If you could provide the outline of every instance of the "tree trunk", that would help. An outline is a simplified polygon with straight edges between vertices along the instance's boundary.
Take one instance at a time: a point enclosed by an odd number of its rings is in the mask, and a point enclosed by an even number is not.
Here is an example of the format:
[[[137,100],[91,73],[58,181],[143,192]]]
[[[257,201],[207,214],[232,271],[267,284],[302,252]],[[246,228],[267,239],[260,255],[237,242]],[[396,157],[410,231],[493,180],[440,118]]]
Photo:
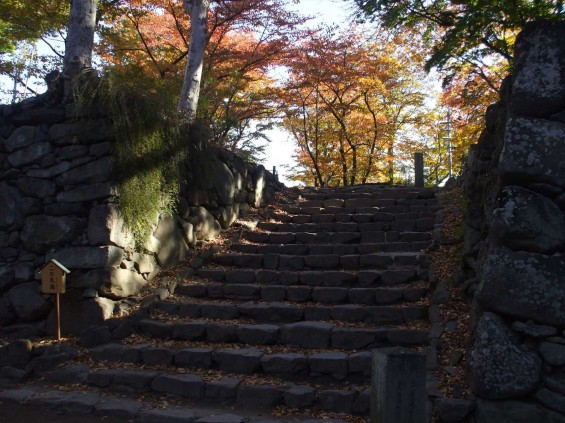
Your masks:
[[[97,0],[72,0],[67,35],[65,43],[64,72],[71,78],[84,68],[91,67],[92,61],[92,54],[96,22]]]
[[[191,34],[186,69],[182,88],[178,106],[179,113],[184,114],[187,119],[191,123],[195,120],[201,84],[204,55],[209,36],[208,25],[208,13],[210,0],[184,0],[183,4],[186,12],[190,15],[191,23]]]

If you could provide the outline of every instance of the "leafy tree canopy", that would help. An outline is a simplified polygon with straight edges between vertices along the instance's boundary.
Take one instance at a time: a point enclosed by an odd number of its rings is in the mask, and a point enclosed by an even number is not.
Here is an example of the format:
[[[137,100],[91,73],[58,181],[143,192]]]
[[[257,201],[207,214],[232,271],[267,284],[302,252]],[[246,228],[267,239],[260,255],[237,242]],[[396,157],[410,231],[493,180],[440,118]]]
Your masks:
[[[565,7],[562,0],[426,0],[354,0],[363,15],[372,20],[379,19],[388,27],[393,28],[404,26],[412,27],[421,25],[425,28],[432,51],[425,66],[428,70],[434,66],[455,74],[464,66],[471,64],[480,64],[486,56],[496,54],[511,62],[513,45],[516,33],[529,21],[541,19],[560,20],[565,17]]]
[[[68,2],[57,0],[35,0],[31,1],[21,0],[3,0],[0,4],[0,54],[13,51],[19,41],[34,41],[50,34],[54,34],[65,27],[68,18],[69,6]]]

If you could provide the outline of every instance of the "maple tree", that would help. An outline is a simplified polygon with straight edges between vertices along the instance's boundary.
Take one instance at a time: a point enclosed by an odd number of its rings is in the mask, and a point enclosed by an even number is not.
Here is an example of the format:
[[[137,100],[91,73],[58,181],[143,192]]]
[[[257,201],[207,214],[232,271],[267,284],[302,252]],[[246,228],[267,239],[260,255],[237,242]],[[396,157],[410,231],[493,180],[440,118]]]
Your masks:
[[[404,130],[426,124],[424,103],[424,88],[419,81],[424,79],[421,68],[422,57],[418,54],[409,34],[392,36],[384,33],[377,37],[364,35],[362,30],[335,31],[334,27],[314,33],[300,45],[298,56],[289,62],[290,76],[282,90],[281,105],[284,110],[283,126],[291,132],[299,147],[297,158],[304,168],[311,166],[314,172],[308,178],[314,177],[316,185],[340,184],[346,185],[387,180],[393,181],[395,177],[394,163],[398,160],[396,150],[403,148]]]
[[[272,115],[273,82],[269,75],[270,69],[281,62],[293,52],[293,45],[300,36],[300,31],[296,28],[305,20],[283,8],[285,2],[281,0],[212,1],[209,8],[208,23],[208,38],[205,55],[198,113],[197,117],[209,127],[214,142],[234,150],[249,149],[249,137],[262,137],[261,129],[264,125],[252,125],[256,120]],[[108,68],[120,69],[125,72],[154,74],[155,78],[177,80],[179,85],[184,74],[182,67],[189,50],[191,28],[189,20],[180,1],[168,0],[122,2],[105,15],[105,24],[101,30],[101,42],[98,50]]]

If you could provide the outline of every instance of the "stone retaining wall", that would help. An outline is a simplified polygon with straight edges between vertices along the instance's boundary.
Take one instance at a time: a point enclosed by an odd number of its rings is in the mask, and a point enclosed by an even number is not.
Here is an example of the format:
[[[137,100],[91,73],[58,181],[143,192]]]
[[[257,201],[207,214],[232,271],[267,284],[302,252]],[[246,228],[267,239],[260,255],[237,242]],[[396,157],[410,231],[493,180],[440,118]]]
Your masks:
[[[543,22],[528,25],[517,39],[513,76],[503,84],[501,101],[488,109],[485,130],[477,144],[471,148],[468,158],[465,188],[469,198],[464,252],[466,287],[473,298],[473,314],[474,338],[467,355],[469,384],[478,399],[475,414],[475,422],[539,422],[544,421],[565,422],[565,256],[565,67],[565,25]]]
[[[261,166],[249,164],[228,151],[206,147],[199,158],[191,159],[207,172],[204,176],[192,169],[190,181],[181,185],[178,214],[160,217],[145,251],[136,250],[134,241],[116,207],[117,197],[116,185],[112,176],[112,136],[110,121],[102,115],[87,118],[78,116],[73,105],[44,109],[28,108],[24,102],[13,106],[0,106],[0,296],[0,325],[4,334],[14,333],[21,337],[45,332],[47,318],[52,309],[52,299],[40,293],[38,271],[50,258],[56,258],[72,271],[67,280],[69,289],[63,297],[63,308],[72,311],[68,328],[73,331],[109,317],[120,304],[115,301],[135,294],[162,269],[177,265],[197,243],[213,238],[253,207],[258,207],[273,199],[274,191],[281,186],[272,175]]]

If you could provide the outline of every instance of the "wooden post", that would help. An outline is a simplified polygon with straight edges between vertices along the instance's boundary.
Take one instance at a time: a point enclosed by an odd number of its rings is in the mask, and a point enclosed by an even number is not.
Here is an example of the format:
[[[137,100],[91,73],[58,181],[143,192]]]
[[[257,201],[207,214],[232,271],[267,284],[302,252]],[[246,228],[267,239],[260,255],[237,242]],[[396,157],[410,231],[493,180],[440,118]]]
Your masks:
[[[55,294],[56,298],[56,310],[57,330],[57,340],[61,340],[61,328],[60,309],[60,295],[61,294],[57,293]]]

